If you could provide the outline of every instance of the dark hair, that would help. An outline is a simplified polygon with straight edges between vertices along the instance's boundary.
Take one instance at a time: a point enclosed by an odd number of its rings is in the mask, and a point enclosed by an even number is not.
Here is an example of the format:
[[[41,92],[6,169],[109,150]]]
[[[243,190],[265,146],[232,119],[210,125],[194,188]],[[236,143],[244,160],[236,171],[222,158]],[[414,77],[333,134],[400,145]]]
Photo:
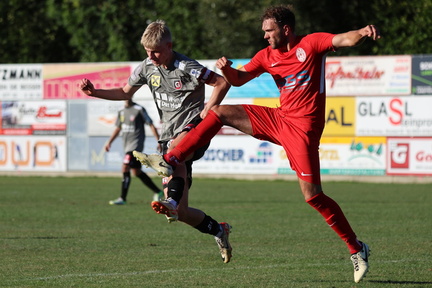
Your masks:
[[[293,30],[291,31],[295,31],[295,16],[293,12],[291,11],[293,10],[291,5],[281,6],[283,5],[279,6],[274,6],[266,9],[263,14],[261,18],[261,22],[262,21],[269,19],[274,19],[278,26],[282,27],[285,25],[287,25]]]

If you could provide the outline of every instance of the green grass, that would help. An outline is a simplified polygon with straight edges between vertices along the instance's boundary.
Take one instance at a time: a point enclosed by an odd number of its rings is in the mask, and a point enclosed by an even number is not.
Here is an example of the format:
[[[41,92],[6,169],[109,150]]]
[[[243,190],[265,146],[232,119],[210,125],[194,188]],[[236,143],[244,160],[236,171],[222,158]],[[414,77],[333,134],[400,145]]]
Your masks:
[[[326,224],[320,215],[304,202],[296,182],[278,181],[251,181],[216,179],[195,179],[190,198],[190,206],[199,208],[218,221],[228,221],[233,227],[230,238],[233,249],[232,263],[225,264],[221,261],[216,244],[211,236],[205,235],[182,223],[167,224],[165,217],[155,214],[150,207],[151,193],[133,178],[128,204],[120,207],[108,206],[108,200],[118,197],[120,178],[76,177],[10,177],[2,176],[0,182],[0,287],[314,287],[432,287],[432,184],[387,184],[343,182],[324,183],[325,192],[339,203],[359,237],[370,245],[372,252],[368,277],[359,284],[353,282],[352,266],[346,246]]]

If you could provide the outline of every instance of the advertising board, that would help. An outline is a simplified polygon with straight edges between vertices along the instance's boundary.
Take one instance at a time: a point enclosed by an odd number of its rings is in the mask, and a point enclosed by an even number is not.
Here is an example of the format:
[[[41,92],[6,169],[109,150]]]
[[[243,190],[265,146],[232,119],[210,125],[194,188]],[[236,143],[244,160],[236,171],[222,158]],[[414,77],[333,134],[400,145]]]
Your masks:
[[[38,100],[42,99],[43,93],[43,73],[42,64],[0,64],[0,101],[9,100]]]
[[[356,97],[356,118],[355,122],[356,129],[355,136],[428,136],[432,135],[432,115],[429,110],[432,104],[432,97],[414,97],[410,96],[398,97],[380,97],[374,96],[372,97]]]
[[[62,171],[66,171],[66,136],[2,136],[0,139],[0,171],[53,171],[57,172]]]
[[[418,138],[405,138],[401,137],[397,138],[390,137],[387,141],[387,175],[432,175],[432,137]]]
[[[412,55],[412,93],[416,95],[432,95],[432,55]]]
[[[5,101],[1,102],[1,116],[0,134],[7,135],[65,135],[67,118],[66,113],[66,101],[25,101]]]
[[[327,96],[335,96],[380,95],[380,96],[387,95],[394,96],[411,94],[411,55],[401,55],[399,56],[369,56],[347,57],[327,57],[326,62],[325,73]]]

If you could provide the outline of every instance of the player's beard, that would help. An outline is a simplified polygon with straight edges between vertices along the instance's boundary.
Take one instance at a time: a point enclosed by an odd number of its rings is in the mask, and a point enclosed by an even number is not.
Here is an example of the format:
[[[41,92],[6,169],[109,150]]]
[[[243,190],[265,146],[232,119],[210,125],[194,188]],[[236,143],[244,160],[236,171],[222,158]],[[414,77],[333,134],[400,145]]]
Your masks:
[[[269,43],[272,49],[282,49],[287,47],[288,40],[286,36],[285,38],[283,34],[281,31],[278,35],[269,41]]]

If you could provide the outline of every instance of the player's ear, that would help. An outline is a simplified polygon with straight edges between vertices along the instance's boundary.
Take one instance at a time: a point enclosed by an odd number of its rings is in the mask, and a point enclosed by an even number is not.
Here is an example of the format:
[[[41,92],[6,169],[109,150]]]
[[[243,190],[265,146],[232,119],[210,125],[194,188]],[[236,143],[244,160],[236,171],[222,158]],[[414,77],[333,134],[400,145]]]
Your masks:
[[[288,36],[291,30],[290,26],[286,25],[285,24],[282,28],[282,32],[283,30],[284,35]]]

